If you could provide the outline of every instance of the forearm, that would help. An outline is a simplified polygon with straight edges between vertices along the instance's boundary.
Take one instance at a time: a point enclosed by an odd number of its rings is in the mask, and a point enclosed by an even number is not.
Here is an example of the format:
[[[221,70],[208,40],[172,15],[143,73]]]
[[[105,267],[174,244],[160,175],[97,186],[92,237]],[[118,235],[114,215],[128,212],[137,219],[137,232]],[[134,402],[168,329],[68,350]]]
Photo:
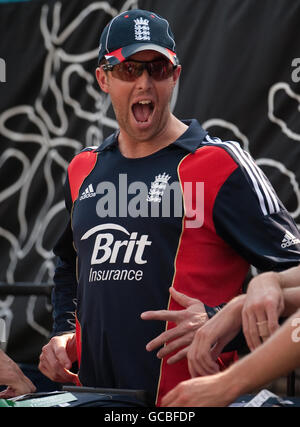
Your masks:
[[[1,385],[14,386],[18,385],[19,382],[23,379],[24,375],[16,363],[8,356],[2,351],[0,349],[0,383]]]
[[[234,338],[224,347],[223,352],[228,352],[236,350],[240,350],[246,346],[246,343],[242,328],[242,319],[241,315],[246,296],[247,295],[243,294],[236,297],[227,304],[232,306],[232,311],[233,315],[235,318],[235,326],[237,330],[240,326],[240,330]]]
[[[300,264],[299,266],[291,268],[276,274],[278,275],[280,281],[280,285],[282,289],[289,288],[300,287]]]
[[[76,309],[76,296],[77,290],[76,267],[76,254],[74,250],[72,231],[70,221],[64,232],[58,241],[54,248],[54,253],[57,257],[57,263],[53,279],[55,284],[52,295],[53,315],[54,322],[53,329],[53,335],[64,332],[68,332],[75,329],[75,320],[74,313]]]
[[[55,285],[52,294],[53,316],[54,323],[53,324],[53,335],[59,334],[63,332],[75,331],[75,321],[76,299],[76,290],[77,286],[74,275],[70,273],[62,261],[60,261],[55,270],[54,281]]]
[[[224,383],[230,384],[230,392],[233,400],[240,395],[250,392],[257,388],[261,387],[279,377],[285,375],[296,367],[300,365],[300,342],[297,342],[300,337],[300,332],[297,337],[297,321],[294,319],[300,319],[300,311],[297,311],[294,316],[288,319],[280,329],[262,345],[254,351],[233,365],[226,371],[222,374]]]
[[[258,294],[261,299],[264,295],[268,296],[271,290],[279,292],[281,290],[300,287],[300,264],[299,266],[291,268],[281,272],[277,272],[271,271],[262,273],[256,276],[250,281],[248,286],[247,293],[252,292],[252,294]]]
[[[296,288],[293,287],[284,289],[283,288],[284,302],[284,310],[282,314],[284,318],[285,317],[291,316],[293,314],[300,308],[300,286]]]

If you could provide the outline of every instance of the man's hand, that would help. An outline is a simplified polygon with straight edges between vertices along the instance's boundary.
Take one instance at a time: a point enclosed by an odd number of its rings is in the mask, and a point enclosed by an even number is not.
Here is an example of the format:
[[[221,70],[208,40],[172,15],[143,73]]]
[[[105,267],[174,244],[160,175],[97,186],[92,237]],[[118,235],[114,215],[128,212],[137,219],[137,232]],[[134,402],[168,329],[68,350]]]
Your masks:
[[[242,295],[232,300],[220,311],[200,328],[196,331],[194,339],[190,346],[187,354],[189,370],[192,377],[194,377],[214,374],[219,371],[219,366],[216,361],[218,357],[222,352],[223,348],[236,336],[241,328],[241,312],[243,304],[246,295]]]
[[[182,310],[166,310],[148,311],[141,314],[141,318],[145,320],[151,320],[170,321],[176,323],[176,327],[173,328],[164,332],[147,344],[146,348],[148,351],[152,351],[165,344],[165,346],[158,351],[157,356],[158,358],[162,358],[168,355],[178,349],[181,348],[178,352],[168,359],[168,365],[179,361],[187,355],[188,347],[191,343],[194,337],[196,330],[202,326],[208,319],[203,303],[196,299],[187,296],[177,291],[172,286],[169,290],[172,297],[176,302],[186,308]]]
[[[280,283],[279,275],[272,272],[266,272],[268,273],[263,273],[253,278],[248,285],[247,295],[242,313],[243,331],[248,345],[251,351],[255,349],[273,333],[279,328],[278,320],[284,308],[284,298]]]
[[[0,393],[0,398],[6,399],[14,397],[19,395],[31,393],[35,392],[36,389],[32,382],[26,377],[16,363],[11,359],[2,351],[0,349],[0,384],[6,385],[9,387]]]
[[[71,372],[70,371],[73,363],[77,360],[76,347],[76,337],[74,333],[52,337],[49,343],[42,348],[42,352],[40,356],[39,370],[54,382],[65,383],[76,383],[77,375]]]

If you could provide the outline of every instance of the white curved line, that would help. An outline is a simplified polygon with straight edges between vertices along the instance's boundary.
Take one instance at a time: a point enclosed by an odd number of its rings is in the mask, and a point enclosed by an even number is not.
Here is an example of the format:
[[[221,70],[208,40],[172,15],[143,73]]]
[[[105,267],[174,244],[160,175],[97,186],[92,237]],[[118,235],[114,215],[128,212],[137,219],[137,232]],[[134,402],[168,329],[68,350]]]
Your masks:
[[[85,240],[89,238],[90,236],[99,231],[110,230],[114,230],[121,231],[128,235],[130,235],[130,233],[123,227],[117,224],[103,224],[95,227],[94,227],[86,232],[81,238],[81,240]]]

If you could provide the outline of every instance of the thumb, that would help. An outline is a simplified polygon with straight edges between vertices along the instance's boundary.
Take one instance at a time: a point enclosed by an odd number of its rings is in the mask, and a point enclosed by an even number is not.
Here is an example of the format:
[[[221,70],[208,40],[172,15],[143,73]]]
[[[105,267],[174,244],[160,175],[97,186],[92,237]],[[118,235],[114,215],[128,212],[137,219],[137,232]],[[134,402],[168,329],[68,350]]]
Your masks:
[[[16,395],[15,391],[10,387],[7,387],[6,389],[1,392],[0,393],[0,399],[7,399],[15,397]]]
[[[71,369],[72,365],[72,363],[68,355],[65,347],[61,345],[62,346],[58,346],[55,350],[55,355],[57,359],[62,367],[68,370]]]
[[[173,287],[171,287],[170,286],[169,291],[172,297],[177,303],[186,308],[193,304],[197,303],[201,302],[200,301],[194,298],[188,296],[178,291]]]
[[[65,375],[67,380],[68,378],[68,382],[72,383],[76,385],[79,385],[80,384],[78,376],[78,374],[76,374],[68,370],[65,370]]]

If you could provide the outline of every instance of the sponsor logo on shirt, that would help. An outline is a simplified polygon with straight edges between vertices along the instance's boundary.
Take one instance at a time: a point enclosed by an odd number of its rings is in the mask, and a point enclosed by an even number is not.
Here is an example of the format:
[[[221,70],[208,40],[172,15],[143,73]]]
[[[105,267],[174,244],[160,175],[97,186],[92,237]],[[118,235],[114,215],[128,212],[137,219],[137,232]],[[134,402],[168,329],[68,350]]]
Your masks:
[[[91,266],[89,273],[89,282],[94,282],[108,280],[133,280],[140,281],[143,276],[143,270],[110,268],[103,270],[99,270],[94,267],[103,264],[116,265],[128,265],[130,262],[140,266],[147,263],[145,255],[146,248],[153,243],[149,239],[149,235],[144,234],[139,236],[137,232],[130,232],[123,227],[117,224],[101,224],[87,231],[81,238],[81,240],[86,240],[91,238],[95,238],[94,246],[90,262]],[[117,239],[114,232],[120,232],[125,235],[123,240]]]
[[[81,200],[79,201],[89,198],[97,196],[95,192],[92,184],[90,184],[85,190],[82,194],[79,200]]]

